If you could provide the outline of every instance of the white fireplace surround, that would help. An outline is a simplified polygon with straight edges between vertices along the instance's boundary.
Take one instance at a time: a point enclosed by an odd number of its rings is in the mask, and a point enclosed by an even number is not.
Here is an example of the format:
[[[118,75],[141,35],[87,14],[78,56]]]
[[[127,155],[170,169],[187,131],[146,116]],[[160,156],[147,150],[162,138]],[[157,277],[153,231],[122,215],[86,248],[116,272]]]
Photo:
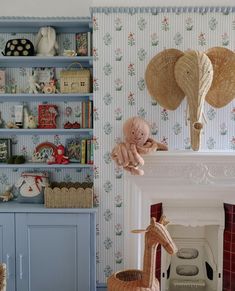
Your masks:
[[[224,218],[223,203],[228,203],[235,204],[235,152],[198,152],[176,151],[174,152],[158,152],[144,157],[145,161],[144,169],[145,175],[141,177],[137,176],[125,175],[124,203],[125,207],[124,214],[124,267],[141,269],[144,245],[143,235],[131,234],[131,230],[136,229],[142,229],[148,227],[150,220],[150,206],[157,203],[163,203],[163,210],[172,224],[180,224],[188,226],[213,225],[217,225],[222,228],[224,227]]]

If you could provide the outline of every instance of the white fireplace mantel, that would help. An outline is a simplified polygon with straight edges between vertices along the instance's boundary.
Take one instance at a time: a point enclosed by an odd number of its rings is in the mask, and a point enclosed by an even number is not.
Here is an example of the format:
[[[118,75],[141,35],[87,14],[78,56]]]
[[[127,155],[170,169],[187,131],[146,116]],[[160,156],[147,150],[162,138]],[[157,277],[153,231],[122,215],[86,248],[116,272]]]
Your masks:
[[[145,164],[143,168],[145,172],[144,176],[132,176],[128,174],[125,175],[124,203],[125,207],[124,214],[124,264],[126,268],[141,268],[143,244],[143,236],[130,233],[132,229],[146,228],[149,223],[151,205],[158,203],[163,203],[168,209],[173,206],[179,208],[184,214],[192,217],[192,224],[196,224],[200,225],[198,212],[192,210],[196,208],[201,209],[201,213],[211,213],[211,217],[206,218],[210,224],[220,224],[223,219],[217,219],[215,213],[221,218],[223,209],[223,203],[228,203],[235,204],[235,152],[211,152],[173,151],[175,152],[158,152],[144,156]],[[193,217],[194,212],[198,214]]]

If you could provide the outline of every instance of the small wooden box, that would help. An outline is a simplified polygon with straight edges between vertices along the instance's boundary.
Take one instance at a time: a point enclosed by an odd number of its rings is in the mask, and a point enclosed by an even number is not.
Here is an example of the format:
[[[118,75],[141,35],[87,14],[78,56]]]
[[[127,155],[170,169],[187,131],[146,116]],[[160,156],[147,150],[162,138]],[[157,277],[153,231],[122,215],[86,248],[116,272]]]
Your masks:
[[[93,183],[65,183],[67,182],[58,183],[54,182],[49,186],[45,188],[44,197],[44,201],[45,207],[50,208],[93,208]]]
[[[70,68],[61,71],[60,74],[60,87],[61,93],[89,93],[90,91],[90,81],[91,77],[89,69],[83,69],[82,67],[78,69],[72,69],[72,66],[68,67]]]

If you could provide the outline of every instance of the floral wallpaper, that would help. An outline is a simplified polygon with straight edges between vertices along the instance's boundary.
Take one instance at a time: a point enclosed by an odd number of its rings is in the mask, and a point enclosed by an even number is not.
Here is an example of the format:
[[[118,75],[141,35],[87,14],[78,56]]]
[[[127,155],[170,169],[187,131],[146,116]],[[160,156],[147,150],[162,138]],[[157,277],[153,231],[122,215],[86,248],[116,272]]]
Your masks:
[[[138,115],[150,122],[152,137],[168,145],[170,150],[190,150],[189,128],[185,125],[186,111],[186,104],[185,100],[176,111],[169,111],[159,106],[156,101],[152,100],[146,88],[144,77],[146,67],[150,59],[165,48],[176,48],[183,51],[190,49],[197,49],[203,51],[215,46],[220,46],[235,50],[235,13],[223,12],[193,12],[189,13],[179,12],[136,12],[131,9],[121,13],[106,9],[93,12],[93,22],[94,38],[93,45],[94,67],[94,112],[95,126],[94,130],[95,148],[95,166],[94,173],[96,193],[96,202],[99,207],[97,223],[97,278],[100,283],[106,282],[107,277],[115,271],[123,268],[123,212],[123,197],[129,193],[123,193],[123,171],[114,164],[111,159],[111,151],[115,144],[123,139],[122,128],[123,122],[129,117]],[[206,104],[204,110],[206,121],[202,138],[202,150],[212,150],[235,151],[235,100],[225,107],[217,109]]]

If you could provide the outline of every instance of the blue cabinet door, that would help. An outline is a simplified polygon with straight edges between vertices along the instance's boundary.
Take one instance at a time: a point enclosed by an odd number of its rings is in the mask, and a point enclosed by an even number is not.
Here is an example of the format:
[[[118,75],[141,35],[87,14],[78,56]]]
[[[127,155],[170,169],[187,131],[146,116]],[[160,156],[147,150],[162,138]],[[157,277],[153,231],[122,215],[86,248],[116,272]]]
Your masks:
[[[91,241],[91,231],[90,227],[91,221],[91,214],[37,214],[23,213],[21,214],[16,214],[16,269],[17,291],[87,291],[93,291],[94,286],[92,285],[91,270],[93,267],[91,265],[91,245],[94,245]]]
[[[14,226],[14,214],[10,214],[6,213],[7,214],[0,213],[0,262],[2,262],[6,263],[7,267],[7,291],[15,291],[15,240],[14,231],[15,233]]]

